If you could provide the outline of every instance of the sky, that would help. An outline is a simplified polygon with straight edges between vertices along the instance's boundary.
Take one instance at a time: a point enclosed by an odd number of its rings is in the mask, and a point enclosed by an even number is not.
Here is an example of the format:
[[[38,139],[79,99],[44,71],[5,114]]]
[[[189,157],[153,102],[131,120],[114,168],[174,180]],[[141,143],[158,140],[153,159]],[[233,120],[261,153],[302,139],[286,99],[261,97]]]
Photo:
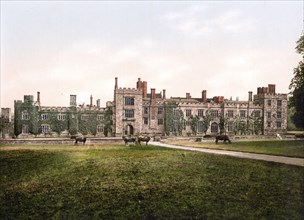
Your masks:
[[[39,90],[42,106],[69,106],[70,93],[77,95],[77,104],[89,104],[91,94],[95,105],[97,99],[101,99],[101,105],[105,106],[107,101],[113,101],[115,77],[118,77],[118,86],[134,88],[139,77],[148,84],[148,93],[154,87],[158,93],[165,89],[167,97],[185,97],[188,92],[193,97],[201,97],[202,90],[207,90],[207,97],[220,96],[230,99],[248,100],[248,91],[256,92],[258,87],[276,84],[277,93],[288,93],[290,82],[293,76],[293,70],[301,60],[301,56],[295,52],[296,42],[303,32],[303,1],[297,1],[5,1],[1,0],[1,108],[6,107],[13,108],[15,100],[23,100],[23,95],[34,95],[35,101]]]

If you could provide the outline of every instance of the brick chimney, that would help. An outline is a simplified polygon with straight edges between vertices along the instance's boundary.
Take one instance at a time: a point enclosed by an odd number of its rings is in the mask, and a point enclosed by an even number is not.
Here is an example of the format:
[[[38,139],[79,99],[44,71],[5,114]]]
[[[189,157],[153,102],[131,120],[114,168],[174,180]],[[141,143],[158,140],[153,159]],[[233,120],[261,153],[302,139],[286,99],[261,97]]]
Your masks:
[[[100,99],[97,99],[96,102],[97,107],[100,108]]]
[[[155,100],[156,99],[155,88],[151,88],[151,100]]]
[[[162,98],[165,99],[166,99],[166,91],[167,90],[163,89],[163,94]]]
[[[268,93],[268,87],[262,87],[262,91],[264,91],[261,93],[266,94]]]
[[[118,79],[119,78],[115,77],[115,90],[118,89]]]
[[[143,81],[142,83],[141,78],[138,78],[137,84],[136,87],[138,89],[143,89]]]
[[[143,81],[143,98],[147,98],[147,82],[145,81]]]
[[[186,93],[186,99],[191,99],[191,97],[190,93]]]
[[[250,101],[252,101],[252,96],[253,92],[251,91],[249,91],[248,94],[248,101],[252,102]]]
[[[204,90],[202,92],[202,102],[205,103],[207,102],[207,92],[208,91]]]
[[[268,84],[268,92],[272,94],[275,94],[275,89],[276,85],[274,84]]]
[[[40,107],[40,92],[38,90],[37,95],[37,103]]]
[[[220,103],[220,104],[224,102],[224,96],[219,96],[218,99],[218,103]]]

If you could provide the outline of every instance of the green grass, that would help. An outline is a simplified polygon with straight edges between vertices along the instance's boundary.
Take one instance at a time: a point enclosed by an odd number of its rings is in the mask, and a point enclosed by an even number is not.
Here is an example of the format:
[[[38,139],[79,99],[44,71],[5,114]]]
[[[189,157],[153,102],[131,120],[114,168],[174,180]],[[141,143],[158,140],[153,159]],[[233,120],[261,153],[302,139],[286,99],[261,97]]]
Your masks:
[[[0,219],[304,219],[304,168],[300,167],[200,153],[145,146],[97,145],[88,147],[64,146],[51,146],[15,146],[0,147]]]
[[[255,153],[274,155],[291,157],[295,157],[304,158],[304,140],[232,140],[232,144],[224,143],[221,141],[216,145],[214,141],[202,142],[180,142],[176,141],[167,143],[174,144],[184,146],[188,146],[205,148],[212,149],[218,149],[234,151],[248,152]]]

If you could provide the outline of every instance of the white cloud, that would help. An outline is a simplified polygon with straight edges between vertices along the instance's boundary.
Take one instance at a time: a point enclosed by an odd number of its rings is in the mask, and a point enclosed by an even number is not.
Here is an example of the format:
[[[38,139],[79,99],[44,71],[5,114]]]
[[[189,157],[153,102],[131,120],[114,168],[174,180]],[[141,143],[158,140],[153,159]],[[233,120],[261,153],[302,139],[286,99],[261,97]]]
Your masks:
[[[217,33],[220,31],[231,32],[235,32],[246,31],[254,27],[255,21],[251,18],[247,18],[240,10],[221,11],[213,13],[210,13],[210,10],[215,10],[204,6],[197,5],[193,5],[187,8],[186,8],[181,11],[168,13],[164,17],[170,27],[174,29],[178,30],[186,35],[193,37],[205,36],[209,36],[210,34]]]

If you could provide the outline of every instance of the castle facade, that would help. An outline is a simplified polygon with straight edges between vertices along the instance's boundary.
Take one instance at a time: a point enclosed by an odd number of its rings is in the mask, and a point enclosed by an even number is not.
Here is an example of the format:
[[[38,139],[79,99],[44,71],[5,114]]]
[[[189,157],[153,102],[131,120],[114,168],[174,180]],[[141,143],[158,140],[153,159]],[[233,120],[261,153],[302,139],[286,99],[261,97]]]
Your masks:
[[[149,94],[147,88],[147,81],[142,81],[139,77],[135,88],[123,88],[118,86],[118,78],[115,78],[114,93],[114,100],[107,102],[106,107],[100,107],[100,100],[93,106],[91,95],[89,105],[77,105],[77,99],[76,95],[70,95],[70,105],[63,107],[40,106],[40,94],[38,91],[36,102],[32,95],[25,95],[23,101],[15,101],[14,127],[16,136],[43,136],[56,134],[60,136],[81,134],[87,136],[112,136],[135,135],[177,135],[186,136],[224,133],[238,135],[251,135],[281,133],[287,131],[287,94],[276,93],[276,89],[274,84],[269,84],[268,87],[258,87],[256,95],[249,91],[248,94],[248,100],[241,101],[237,100],[226,99],[222,96],[218,96],[210,98],[207,97],[207,91],[203,89],[200,97],[191,97],[190,93],[186,93],[185,97],[173,97],[167,98],[165,89],[158,93],[155,88],[151,88]]]
[[[149,94],[147,88],[147,82],[143,81],[139,78],[136,84],[136,88],[124,88],[118,87],[118,80],[116,77],[115,82],[113,108],[113,129],[117,135],[150,134],[171,135],[169,134],[184,135],[195,135],[224,133],[229,134],[268,134],[285,132],[287,129],[287,94],[282,94],[276,93],[275,84],[269,84],[268,87],[261,87],[257,88],[257,94],[253,95],[253,92],[248,92],[248,100],[244,101],[239,101],[227,100],[222,96],[218,96],[211,98],[207,98],[207,91],[203,89],[200,97],[193,98],[188,92],[185,97],[166,97],[166,89],[159,93],[152,87]]]

